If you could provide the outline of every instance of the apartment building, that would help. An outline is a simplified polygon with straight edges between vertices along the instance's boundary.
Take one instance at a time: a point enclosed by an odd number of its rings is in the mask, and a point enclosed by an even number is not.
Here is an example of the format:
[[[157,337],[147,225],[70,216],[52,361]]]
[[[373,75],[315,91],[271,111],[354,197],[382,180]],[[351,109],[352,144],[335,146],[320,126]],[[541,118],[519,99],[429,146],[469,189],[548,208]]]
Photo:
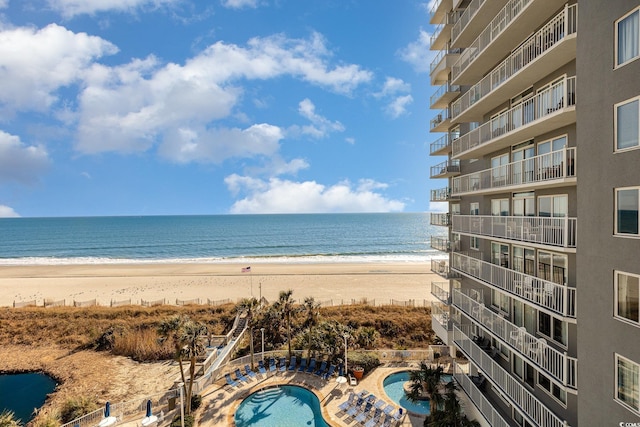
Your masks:
[[[431,223],[447,228],[447,238],[432,237],[432,247],[449,253],[448,261],[433,261],[430,268],[443,278],[430,286],[439,301],[432,306],[433,329],[441,339],[469,359],[467,367],[455,366],[455,378],[482,415],[485,426],[616,426],[640,421],[640,322],[637,303],[640,290],[640,5],[637,0],[582,1],[536,0],[437,0],[429,18],[436,27],[430,47],[438,52],[430,68],[431,84],[438,86],[429,104],[436,111],[429,130],[443,134],[431,146],[431,155],[447,157],[431,169],[430,177],[446,184],[431,193],[431,201],[448,202],[449,213],[432,214]]]

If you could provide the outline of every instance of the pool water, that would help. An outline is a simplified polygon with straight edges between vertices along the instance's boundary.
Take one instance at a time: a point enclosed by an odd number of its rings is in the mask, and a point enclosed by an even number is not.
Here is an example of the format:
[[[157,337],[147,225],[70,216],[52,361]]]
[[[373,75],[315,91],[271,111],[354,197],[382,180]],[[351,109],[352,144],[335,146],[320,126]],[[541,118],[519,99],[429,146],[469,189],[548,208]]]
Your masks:
[[[0,412],[5,409],[14,412],[15,418],[20,419],[24,425],[32,419],[34,409],[40,408],[44,403],[48,394],[52,393],[57,385],[54,379],[42,373],[25,373],[21,374],[12,374],[0,375]]]
[[[398,405],[406,409],[410,412],[417,414],[427,415],[430,414],[430,404],[428,400],[423,400],[415,402],[409,401],[404,391],[404,386],[405,382],[409,381],[410,376],[409,371],[402,371],[391,374],[384,379],[383,386],[385,392],[390,399]],[[445,383],[452,381],[452,375],[442,375],[441,381]]]
[[[321,412],[320,402],[314,393],[303,387],[285,385],[266,389],[255,392],[243,400],[235,414],[236,427],[296,427],[301,426],[330,427],[323,419]]]

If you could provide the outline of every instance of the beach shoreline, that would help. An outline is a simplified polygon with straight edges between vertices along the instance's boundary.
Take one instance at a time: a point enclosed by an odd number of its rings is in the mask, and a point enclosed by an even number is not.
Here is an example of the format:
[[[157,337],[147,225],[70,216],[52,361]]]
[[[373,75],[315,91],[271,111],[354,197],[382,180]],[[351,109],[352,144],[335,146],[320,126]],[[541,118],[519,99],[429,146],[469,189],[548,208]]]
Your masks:
[[[229,299],[233,301],[252,296],[256,298],[263,297],[270,301],[276,300],[281,290],[292,289],[294,299],[301,301],[306,297],[314,297],[318,302],[349,303],[354,299],[377,300],[376,305],[398,301],[415,300],[420,302],[433,300],[430,283],[442,279],[430,271],[430,262],[350,262],[328,263],[252,263],[250,272],[242,272],[242,268],[249,265],[237,263],[151,263],[108,264],[22,265],[6,265],[0,267],[0,307],[34,301],[41,307],[45,301],[65,301],[66,306],[95,300],[100,305],[107,306],[114,302],[130,300],[133,305],[146,301],[166,300],[168,304],[197,299],[204,303]]]

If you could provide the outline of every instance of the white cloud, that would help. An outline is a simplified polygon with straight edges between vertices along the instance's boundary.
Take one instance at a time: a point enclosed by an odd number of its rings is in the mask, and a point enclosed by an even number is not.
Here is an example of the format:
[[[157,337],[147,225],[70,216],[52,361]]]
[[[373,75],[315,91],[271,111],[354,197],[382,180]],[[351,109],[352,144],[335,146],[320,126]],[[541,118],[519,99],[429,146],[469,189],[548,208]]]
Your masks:
[[[354,145],[356,141],[355,142],[355,138],[351,137],[347,137],[346,139],[345,137],[345,140],[348,144],[353,145]]]
[[[10,181],[14,181],[27,184],[37,181],[38,177],[49,165],[49,158],[47,152],[44,147],[38,146],[28,146],[22,143],[19,137],[0,131],[0,183]]]
[[[333,122],[315,112],[315,105],[307,98],[300,102],[298,112],[312,123],[312,125],[303,126],[301,130],[302,134],[306,134],[319,139],[325,137],[332,132],[341,132],[345,130],[344,126],[338,121]]]
[[[405,82],[401,79],[392,77],[387,77],[381,91],[375,95],[379,97],[391,96],[400,93],[406,93],[411,91],[411,85]]]
[[[13,28],[3,28],[0,23],[0,109],[45,111],[57,101],[56,90],[80,81],[86,69],[95,59],[107,54],[115,53],[117,49],[114,45],[98,37],[90,36],[85,33],[75,33],[55,24],[51,24],[39,30],[27,27]]]
[[[0,218],[14,218],[19,217],[21,216],[10,207],[5,205],[0,205]]]
[[[235,195],[242,193],[247,194],[244,198],[235,202],[230,211],[235,214],[246,213],[331,213],[354,212],[388,212],[403,211],[405,204],[399,201],[388,199],[374,190],[386,188],[386,184],[377,183],[371,180],[362,180],[355,188],[347,181],[327,187],[314,181],[297,182],[272,178],[268,181],[233,174],[227,177],[225,181],[230,191]]]
[[[437,52],[430,50],[430,40],[431,34],[421,29],[418,39],[405,47],[399,51],[400,57],[406,62],[412,65],[417,72],[430,72],[430,64]]]
[[[9,1],[10,0],[0,0],[0,9],[3,9],[8,7]]]
[[[410,95],[401,96],[396,98],[388,105],[386,109],[386,113],[391,117],[395,119],[406,113],[407,110],[407,106],[413,102],[413,97]]]
[[[100,12],[114,11],[123,12],[133,12],[141,8],[157,8],[168,5],[179,3],[184,0],[48,0],[48,3],[51,8],[66,17],[71,17],[83,14],[94,14]]]
[[[258,6],[258,1],[256,0],[222,0],[221,4],[226,8],[239,9],[247,7],[248,8],[257,8]]]

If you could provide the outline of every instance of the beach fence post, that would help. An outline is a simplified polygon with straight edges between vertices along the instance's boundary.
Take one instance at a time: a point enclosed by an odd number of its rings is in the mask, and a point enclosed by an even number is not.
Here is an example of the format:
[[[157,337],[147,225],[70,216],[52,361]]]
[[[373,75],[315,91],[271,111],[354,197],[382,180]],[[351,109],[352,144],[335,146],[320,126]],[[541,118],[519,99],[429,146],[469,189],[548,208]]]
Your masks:
[[[180,407],[181,423],[181,427],[184,427],[184,388],[185,384],[181,382],[179,385],[180,395]]]

